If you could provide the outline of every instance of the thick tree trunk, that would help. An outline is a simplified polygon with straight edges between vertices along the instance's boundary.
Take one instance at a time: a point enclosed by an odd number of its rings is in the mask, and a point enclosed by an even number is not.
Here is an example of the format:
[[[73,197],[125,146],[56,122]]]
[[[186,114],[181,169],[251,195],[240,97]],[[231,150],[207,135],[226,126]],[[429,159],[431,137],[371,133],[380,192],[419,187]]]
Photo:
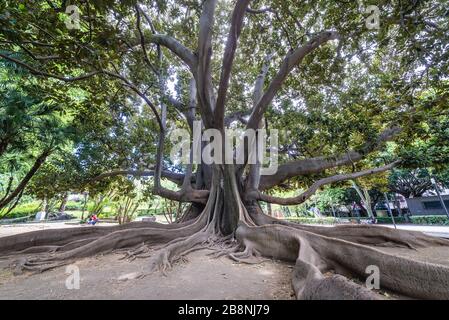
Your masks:
[[[223,188],[223,196],[224,206],[222,212],[222,216],[220,224],[220,229],[223,234],[226,235],[232,234],[237,228],[239,220],[242,216],[242,210],[245,210],[243,206],[242,200],[237,183],[234,166],[232,165],[224,165],[219,169],[222,169],[220,180],[220,187]]]

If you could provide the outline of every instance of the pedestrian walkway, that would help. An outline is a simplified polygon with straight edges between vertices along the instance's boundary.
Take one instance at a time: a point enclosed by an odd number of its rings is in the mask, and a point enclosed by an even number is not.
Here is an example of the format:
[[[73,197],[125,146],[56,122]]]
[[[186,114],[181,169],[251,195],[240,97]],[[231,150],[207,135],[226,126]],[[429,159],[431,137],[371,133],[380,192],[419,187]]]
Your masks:
[[[449,238],[449,226],[438,226],[420,225],[398,224],[397,227],[398,229],[416,231],[420,231],[432,236],[440,237]],[[394,226],[392,225],[381,225],[387,227],[394,228]]]

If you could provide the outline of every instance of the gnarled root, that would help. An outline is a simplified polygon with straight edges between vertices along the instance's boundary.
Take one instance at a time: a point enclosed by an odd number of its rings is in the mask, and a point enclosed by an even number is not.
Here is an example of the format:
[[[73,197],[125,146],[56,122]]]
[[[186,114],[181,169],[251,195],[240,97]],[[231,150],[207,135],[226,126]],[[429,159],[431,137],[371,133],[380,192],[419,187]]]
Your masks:
[[[130,249],[125,249],[124,256],[119,260],[124,260],[133,261],[137,258],[144,258],[149,257],[153,254],[151,252],[153,251],[152,248],[144,243],[142,243],[142,244],[134,248]]]
[[[169,244],[170,250],[163,250],[157,255],[161,256],[162,265],[166,265],[172,257],[177,257],[182,243],[192,248],[190,242],[197,244],[196,239],[201,238],[202,230],[208,229],[212,224],[208,222],[211,211],[218,202],[215,197],[210,197],[201,215],[195,219],[183,223],[164,225],[152,222],[132,223],[122,226],[95,228],[75,228],[62,230],[51,230],[48,235],[38,232],[3,238],[1,247],[7,252],[15,252],[29,248],[25,253],[46,252],[45,257],[44,255],[18,259],[12,263],[16,273],[26,270],[40,272],[70,263],[74,260],[125,248],[132,248],[142,244],[142,247],[129,251],[128,258],[132,258],[141,255],[147,246]],[[216,188],[212,188],[211,193],[215,195],[219,193]],[[57,237],[65,233],[69,234],[69,237],[64,236],[61,240]],[[73,240],[68,242],[69,238]]]
[[[0,253],[2,257],[10,254],[27,253],[23,250],[30,250],[35,253],[40,252],[45,252],[48,245],[48,251],[55,249],[60,251],[73,249],[69,244],[80,246],[76,241],[84,241],[87,239],[97,239],[118,231],[143,229],[148,228],[166,230],[178,229],[192,224],[199,219],[187,221],[183,223],[171,224],[162,224],[154,222],[133,222],[122,225],[110,226],[87,226],[59,229],[39,230],[11,236],[2,237],[0,243]]]
[[[328,277],[324,275],[327,271],[334,271],[339,274],[358,278],[362,280],[369,275],[365,273],[367,266],[378,266],[380,273],[380,284],[382,288],[388,289],[411,297],[433,299],[449,299],[449,267],[427,263],[391,255],[374,248],[335,238],[328,237],[307,231],[280,225],[271,225],[256,227],[250,227],[244,224],[240,224],[236,232],[237,239],[246,247],[254,248],[264,256],[283,260],[296,262],[294,274],[293,285],[298,298],[303,299],[349,298],[354,299],[377,299],[381,297],[376,293],[358,285],[339,275]]]
[[[262,257],[260,253],[255,249],[249,246],[245,248],[243,252],[241,252],[229,253],[229,257],[233,260],[240,263],[252,264],[256,264],[261,263],[265,261],[269,261],[269,259],[263,258]]]
[[[173,263],[184,259],[185,256],[193,251],[208,247],[208,244],[212,241],[210,232],[205,231],[200,231],[200,232],[185,238],[171,243],[163,248],[158,250],[154,256],[150,258],[149,265],[149,271],[152,272],[157,271],[161,271],[165,275],[166,271],[171,269]]]
[[[265,214],[257,207],[252,207],[250,213],[253,220],[259,225],[278,224],[301,230],[308,231],[317,234],[361,244],[375,246],[398,247],[403,247],[411,249],[421,248],[435,246],[449,246],[449,240],[430,236],[418,231],[398,230],[381,226],[363,225],[339,225],[331,227],[326,227],[306,225],[280,220],[269,216]]]
[[[345,276],[338,275],[324,276],[317,267],[298,258],[294,269],[292,283],[295,292],[298,299],[309,300],[317,299],[324,300],[379,300],[383,298],[378,294],[349,280]]]
[[[189,225],[181,227],[168,229],[160,228],[132,228],[120,230],[110,233],[98,238],[86,239],[82,239],[71,242],[62,247],[49,246],[45,247],[37,247],[28,249],[23,253],[41,252],[46,248],[51,254],[47,253],[45,257],[40,256],[27,258],[22,258],[13,262],[13,266],[16,274],[24,270],[36,272],[40,272],[57,267],[68,264],[77,259],[83,258],[103,253],[107,253],[117,249],[133,247],[143,243],[149,245],[163,244],[177,238],[189,236],[198,232],[204,225],[203,219]]]

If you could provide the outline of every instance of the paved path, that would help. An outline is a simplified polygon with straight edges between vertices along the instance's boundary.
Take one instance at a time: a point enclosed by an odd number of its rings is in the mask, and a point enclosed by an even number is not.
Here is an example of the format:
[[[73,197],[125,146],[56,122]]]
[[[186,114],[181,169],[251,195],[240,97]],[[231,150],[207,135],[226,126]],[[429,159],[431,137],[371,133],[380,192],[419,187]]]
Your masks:
[[[399,229],[415,231],[420,231],[432,236],[442,237],[447,238],[449,238],[449,226],[436,226],[420,225],[416,225],[401,224],[397,225],[398,230]],[[381,225],[387,227],[394,228],[394,226],[392,225]]]
[[[88,228],[94,226],[81,225],[75,221],[68,222],[66,221],[56,222],[51,222],[29,223],[25,223],[6,225],[0,225],[0,237],[8,236],[22,233],[40,230],[57,229],[66,228],[81,227]],[[97,225],[93,227],[111,226],[115,224],[109,223],[100,223]]]
[[[66,228],[81,227],[92,227],[85,224],[80,224],[78,219],[66,221],[40,222],[21,223],[11,224],[0,224],[0,237],[8,236],[17,234],[39,230],[56,229]],[[100,222],[94,227],[100,227],[117,225],[117,223],[109,222],[102,222],[100,218]],[[155,220],[160,223],[167,223],[167,222],[164,216],[158,215]],[[140,219],[136,219],[136,221],[141,221],[141,216]]]

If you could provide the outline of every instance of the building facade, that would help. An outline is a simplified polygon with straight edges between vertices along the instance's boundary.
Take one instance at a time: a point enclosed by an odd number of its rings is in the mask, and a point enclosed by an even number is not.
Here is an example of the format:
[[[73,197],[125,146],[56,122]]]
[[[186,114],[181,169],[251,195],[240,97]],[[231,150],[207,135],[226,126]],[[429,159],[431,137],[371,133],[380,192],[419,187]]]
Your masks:
[[[411,215],[446,215],[446,214],[438,196],[430,196],[426,197],[419,197],[406,199],[407,205]],[[449,195],[442,195],[443,200],[447,208],[449,209]]]

